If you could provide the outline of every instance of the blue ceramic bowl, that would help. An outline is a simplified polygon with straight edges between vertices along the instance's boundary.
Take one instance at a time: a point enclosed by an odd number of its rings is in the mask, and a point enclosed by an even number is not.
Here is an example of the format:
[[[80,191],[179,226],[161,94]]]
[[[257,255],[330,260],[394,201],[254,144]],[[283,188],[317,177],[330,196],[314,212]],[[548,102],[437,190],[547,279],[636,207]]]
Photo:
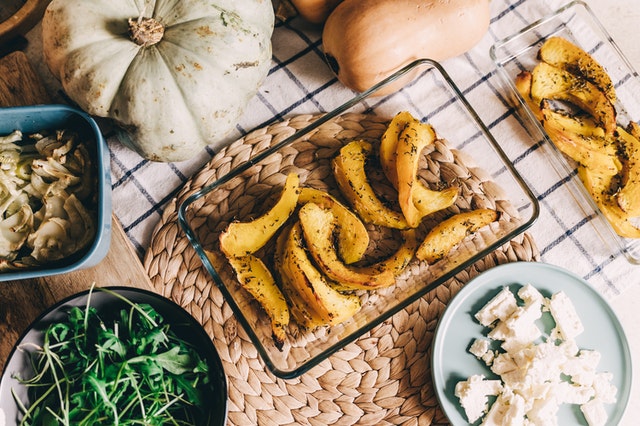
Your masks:
[[[68,258],[50,265],[12,271],[0,272],[0,281],[20,280],[66,273],[96,265],[106,256],[110,245],[112,224],[111,219],[112,212],[111,195],[110,163],[106,143],[96,123],[89,115],[78,109],[63,105],[42,105],[35,106],[0,108],[0,135],[4,136],[16,130],[22,131],[25,135],[46,130],[71,129],[78,131],[82,136],[92,158],[92,164],[95,169],[97,179],[96,232],[93,242],[82,251]]]

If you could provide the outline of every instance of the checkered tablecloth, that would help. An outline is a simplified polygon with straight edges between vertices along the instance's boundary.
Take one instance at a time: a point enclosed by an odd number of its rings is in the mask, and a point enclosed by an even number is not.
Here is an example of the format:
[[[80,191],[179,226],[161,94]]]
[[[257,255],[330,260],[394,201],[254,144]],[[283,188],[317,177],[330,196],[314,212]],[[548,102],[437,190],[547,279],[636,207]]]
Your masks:
[[[570,180],[556,174],[546,166],[544,157],[532,147],[535,143],[526,132],[521,121],[515,114],[501,87],[495,67],[489,56],[489,49],[495,43],[564,5],[567,0],[491,0],[492,19],[489,32],[473,50],[462,56],[445,61],[442,65],[507,153],[540,202],[541,212],[539,219],[530,231],[540,248],[542,261],[565,267],[583,277],[610,299],[614,298],[628,285],[639,280],[636,266],[631,265],[619,251],[606,246],[595,233],[592,223],[595,215],[580,211],[573,199]],[[284,23],[278,22],[272,38],[273,50],[272,65],[267,78],[227,141],[232,142],[254,129],[294,115],[329,111],[350,97],[352,93],[343,87],[325,64],[322,55],[321,31],[297,18]],[[122,146],[107,125],[105,131],[111,154],[113,201],[114,211],[141,258],[165,207],[187,180],[211,158],[213,152],[207,151],[187,162],[170,164],[149,162]],[[28,54],[52,93],[59,95],[57,84],[51,77],[41,58],[40,26],[28,34]]]

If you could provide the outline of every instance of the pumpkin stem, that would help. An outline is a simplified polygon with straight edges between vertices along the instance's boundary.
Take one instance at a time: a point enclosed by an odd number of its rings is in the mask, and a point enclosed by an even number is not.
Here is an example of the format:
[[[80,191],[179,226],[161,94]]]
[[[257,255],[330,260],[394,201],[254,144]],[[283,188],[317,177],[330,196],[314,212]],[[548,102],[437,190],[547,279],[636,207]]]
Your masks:
[[[133,41],[140,46],[145,47],[151,46],[159,42],[162,38],[164,34],[164,26],[159,22],[153,18],[145,18],[141,16],[138,18],[131,18],[128,20],[129,28],[129,35],[132,41]]]

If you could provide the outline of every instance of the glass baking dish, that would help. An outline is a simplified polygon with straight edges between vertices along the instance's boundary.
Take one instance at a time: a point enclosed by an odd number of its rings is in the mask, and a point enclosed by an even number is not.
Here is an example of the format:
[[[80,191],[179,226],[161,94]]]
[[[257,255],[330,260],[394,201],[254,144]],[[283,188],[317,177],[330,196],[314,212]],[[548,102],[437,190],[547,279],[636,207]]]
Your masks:
[[[537,201],[488,130],[440,65],[430,60],[417,60],[367,91],[337,105],[330,113],[318,113],[315,121],[287,137],[274,137],[267,146],[254,146],[252,158],[237,163],[230,172],[187,198],[179,207],[179,222],[212,278],[221,291],[267,366],[277,376],[290,379],[303,373],[380,323],[529,228],[539,215]],[[287,173],[298,172],[301,185],[325,190],[340,197],[330,169],[330,161],[342,146],[352,140],[362,138],[376,143],[390,120],[400,111],[409,111],[413,116],[431,124],[440,138],[447,142],[427,154],[419,175],[428,183],[459,184],[463,189],[455,206],[426,218],[425,223],[434,223],[455,212],[483,206],[495,208],[500,212],[500,220],[467,238],[442,260],[429,266],[414,259],[393,286],[380,290],[358,292],[363,306],[351,319],[337,325],[306,330],[293,323],[281,349],[274,344],[268,318],[253,299],[240,285],[218,248],[218,237],[231,220],[246,221],[264,212],[280,192]],[[400,238],[396,232],[384,234],[369,225],[374,251],[395,244]],[[269,242],[258,254],[267,264],[272,260],[275,243]],[[399,83],[402,88],[389,95],[379,95],[386,89]],[[219,262],[208,257],[206,252],[213,252]]]
[[[573,1],[551,14],[531,24],[520,31],[494,44],[490,50],[490,55],[495,64],[503,86],[533,139],[540,144],[540,148],[548,163],[557,174],[559,180],[567,180],[572,195],[586,218],[595,218],[590,221],[604,248],[610,254],[623,253],[629,262],[636,264],[640,263],[640,240],[620,237],[614,230],[591,197],[576,173],[576,165],[555,147],[549,136],[517,90],[515,84],[515,77],[523,70],[532,70],[538,62],[537,55],[540,46],[549,38],[553,36],[562,37],[572,42],[590,54],[604,67],[614,83],[617,96],[615,107],[618,123],[624,127],[631,121],[640,120],[640,80],[636,72],[590,9],[583,1]]]

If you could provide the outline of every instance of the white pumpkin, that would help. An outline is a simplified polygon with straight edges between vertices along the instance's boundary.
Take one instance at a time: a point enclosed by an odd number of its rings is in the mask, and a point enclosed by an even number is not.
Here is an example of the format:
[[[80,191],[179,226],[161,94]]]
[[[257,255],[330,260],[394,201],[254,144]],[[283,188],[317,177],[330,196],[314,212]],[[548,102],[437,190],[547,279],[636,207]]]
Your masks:
[[[67,96],[90,114],[115,120],[129,135],[127,144],[148,160],[169,162],[185,160],[197,155],[207,144],[218,149],[221,139],[234,128],[247,105],[266,77],[270,64],[274,14],[270,0],[53,0],[46,11],[42,23],[44,56],[49,69],[60,81]]]

